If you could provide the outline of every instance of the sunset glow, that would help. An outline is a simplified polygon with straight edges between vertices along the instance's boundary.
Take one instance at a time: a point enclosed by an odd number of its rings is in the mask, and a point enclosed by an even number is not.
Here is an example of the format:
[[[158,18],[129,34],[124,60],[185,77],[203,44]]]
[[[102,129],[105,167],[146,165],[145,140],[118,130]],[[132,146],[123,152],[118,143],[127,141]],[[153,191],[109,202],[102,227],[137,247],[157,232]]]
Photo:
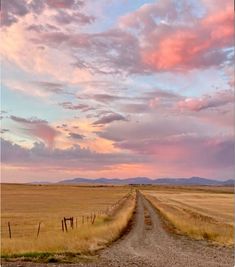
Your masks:
[[[82,177],[96,178],[100,177],[123,178],[138,176],[146,176],[153,178],[198,176],[225,180],[233,177],[234,151],[234,95],[233,0],[168,0],[146,1],[117,0],[113,1],[99,0],[88,1],[68,0],[61,1],[13,0],[3,2],[1,11],[2,33],[1,51],[2,63],[1,143],[2,157],[2,182],[56,181],[67,178]]]

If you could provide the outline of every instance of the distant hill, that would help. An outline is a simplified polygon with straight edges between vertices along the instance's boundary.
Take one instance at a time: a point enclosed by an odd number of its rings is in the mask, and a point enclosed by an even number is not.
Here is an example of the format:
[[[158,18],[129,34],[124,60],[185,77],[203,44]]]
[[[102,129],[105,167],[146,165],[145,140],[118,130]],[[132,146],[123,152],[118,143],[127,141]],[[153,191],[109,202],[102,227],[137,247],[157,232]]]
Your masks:
[[[231,186],[234,186],[235,185],[235,181],[232,179],[230,179],[225,181],[224,180],[223,185]]]
[[[112,179],[106,178],[91,179],[87,178],[76,178],[68,180],[64,180],[57,183],[64,184],[82,184],[86,183],[97,184],[152,184],[153,180],[150,179],[146,177],[136,177],[134,178],[121,179],[115,178]]]
[[[115,185],[128,184],[148,184],[177,185],[234,185],[234,180],[230,179],[225,181],[208,179],[199,177],[183,178],[166,178],[152,179],[145,177],[135,177],[131,178],[124,179],[112,178],[114,179],[104,178],[93,179],[85,178],[77,178],[59,181],[58,184],[111,184]]]

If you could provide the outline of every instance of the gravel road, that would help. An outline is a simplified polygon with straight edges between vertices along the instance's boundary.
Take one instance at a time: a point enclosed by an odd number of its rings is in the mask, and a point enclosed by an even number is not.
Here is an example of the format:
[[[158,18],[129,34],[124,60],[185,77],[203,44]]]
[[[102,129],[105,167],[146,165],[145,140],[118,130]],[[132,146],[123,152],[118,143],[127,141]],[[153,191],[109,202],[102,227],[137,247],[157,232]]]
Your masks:
[[[17,263],[3,263],[3,266],[10,267],[14,266],[21,267],[53,267],[81,266],[92,267],[107,267],[111,266],[116,267],[129,267],[133,266],[148,267],[234,267],[234,261],[233,250],[228,248],[213,246],[201,241],[194,241],[187,238],[188,237],[177,236],[165,230],[164,225],[156,211],[148,201],[139,192],[137,195],[137,206],[136,210],[130,231],[120,239],[109,247],[99,252],[97,259],[90,263],[62,264],[43,264],[16,262]]]

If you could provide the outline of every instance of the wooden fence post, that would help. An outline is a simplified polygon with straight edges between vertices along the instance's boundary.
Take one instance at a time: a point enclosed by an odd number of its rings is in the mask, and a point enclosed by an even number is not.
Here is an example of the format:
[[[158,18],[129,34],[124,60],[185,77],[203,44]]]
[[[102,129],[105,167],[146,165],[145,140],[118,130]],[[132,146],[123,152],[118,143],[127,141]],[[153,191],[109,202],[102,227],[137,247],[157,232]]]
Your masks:
[[[41,222],[39,222],[37,233],[37,238],[38,238],[40,231]]]
[[[61,222],[62,226],[62,230],[64,233],[64,221],[63,220]]]
[[[65,231],[67,232],[68,231],[67,226],[66,220],[64,216],[64,223]]]
[[[8,222],[8,226],[9,234],[10,240],[12,236],[11,232],[11,229],[10,222]]]
[[[92,224],[94,224],[96,218],[96,214],[95,213],[92,220]]]

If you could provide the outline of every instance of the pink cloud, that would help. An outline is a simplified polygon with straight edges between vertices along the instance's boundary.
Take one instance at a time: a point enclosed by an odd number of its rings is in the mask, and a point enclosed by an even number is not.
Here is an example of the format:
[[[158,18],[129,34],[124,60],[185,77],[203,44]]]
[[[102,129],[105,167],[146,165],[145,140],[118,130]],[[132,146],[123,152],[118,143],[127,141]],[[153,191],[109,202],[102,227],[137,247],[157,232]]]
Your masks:
[[[138,31],[139,39],[142,43],[140,51],[143,63],[146,67],[153,71],[169,71],[176,70],[181,71],[218,65],[222,63],[227,56],[225,51],[220,49],[233,46],[233,36],[234,32],[233,25],[233,10],[232,1],[225,1],[223,9],[208,9],[206,14],[203,18],[196,17],[187,1],[183,1],[184,5],[180,10],[173,1],[163,1],[142,6],[140,9],[126,16],[121,19],[121,26],[129,29]]]
[[[231,7],[214,14],[210,15],[196,25],[191,29],[179,29],[165,36],[159,38],[159,36],[153,37],[153,41],[154,45],[148,49],[143,51],[143,61],[152,68],[156,70],[184,69],[188,69],[212,65],[216,65],[223,55],[221,51],[219,54],[216,50],[224,47],[231,46],[233,41],[233,12]],[[219,58],[214,57],[216,52],[218,54]]]
[[[35,137],[44,142],[49,146],[47,147],[53,147],[55,139],[58,134],[58,133],[54,128],[49,125],[47,121],[33,118],[29,119],[25,119],[20,117],[14,116],[9,117],[14,121],[24,126],[23,131],[25,133],[33,137]]]
[[[207,101],[203,99],[196,99],[188,98],[183,101],[178,102],[177,106],[182,110],[186,109],[188,110],[195,111],[199,111],[207,106]]]
[[[234,31],[233,23],[234,21],[234,15],[232,1],[226,4],[225,8],[221,10],[217,10],[216,12],[209,15],[204,19],[203,19],[201,23],[202,27],[208,28],[211,29],[210,34],[211,41],[214,42],[218,41],[221,45],[226,45],[231,43],[231,38],[233,37]]]
[[[118,148],[127,149],[143,155],[152,155],[153,159],[159,164],[165,164],[172,167],[173,170],[177,165],[185,168],[196,167],[200,169],[221,169],[232,168],[234,160],[234,142],[232,136],[227,136],[201,137],[194,135],[183,135],[171,136],[159,139],[158,138],[141,140],[129,140],[115,143]]]
[[[231,0],[224,3],[224,8],[209,9],[205,3],[206,13],[202,18],[195,15],[194,9],[189,2],[184,0],[180,8],[175,1],[168,0],[144,5],[137,10],[121,18],[119,24],[110,29],[98,32],[73,30],[77,24],[82,26],[91,24],[95,19],[91,14],[86,14],[86,2],[72,1],[32,1],[31,5],[26,7],[23,2],[19,9],[9,6],[9,14],[16,12],[13,16],[13,21],[9,24],[16,24],[8,28],[3,34],[4,43],[2,53],[5,57],[15,62],[24,69],[41,73],[47,73],[61,81],[78,82],[85,80],[92,79],[94,72],[97,76],[107,74],[119,74],[140,73],[145,74],[150,72],[165,71],[180,71],[217,66],[226,61],[229,52],[224,49],[233,46],[233,13]],[[65,67],[57,68],[58,62]],[[18,19],[24,16],[24,23]],[[31,12],[34,16],[23,15]],[[29,38],[28,30],[31,29]],[[23,48],[27,47],[27,51]]]
[[[188,98],[184,100],[177,103],[178,108],[181,110],[198,111],[211,108],[215,108],[229,104],[234,102],[234,94],[232,90],[224,90],[219,92],[218,92],[211,96],[204,96],[200,98]]]

